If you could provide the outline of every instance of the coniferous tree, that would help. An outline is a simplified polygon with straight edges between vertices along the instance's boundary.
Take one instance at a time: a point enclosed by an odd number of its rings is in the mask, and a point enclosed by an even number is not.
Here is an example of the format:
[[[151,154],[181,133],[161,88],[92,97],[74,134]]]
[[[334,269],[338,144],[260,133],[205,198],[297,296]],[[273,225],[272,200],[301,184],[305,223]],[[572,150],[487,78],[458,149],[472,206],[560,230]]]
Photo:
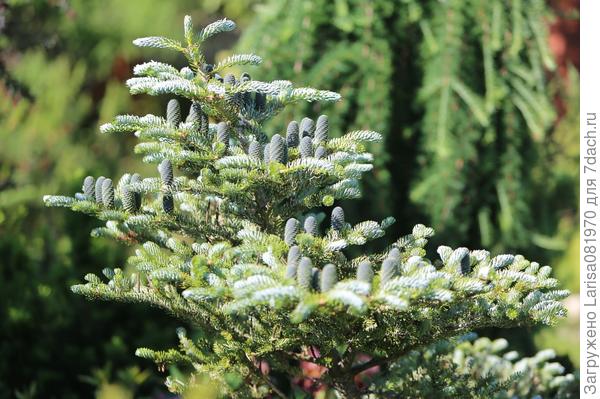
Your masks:
[[[326,214],[313,212],[318,207],[332,207],[336,201],[359,197],[358,179],[372,168],[373,158],[365,146],[382,138],[376,131],[360,130],[330,139],[328,117],[290,122],[286,133],[267,135],[263,123],[293,103],[338,101],[339,94],[307,87],[296,88],[288,81],[263,82],[227,73],[232,66],[260,64],[261,58],[252,54],[233,55],[215,65],[207,64],[201,45],[216,34],[236,28],[233,22],[224,18],[195,32],[190,17],[184,19],[184,41],[152,36],[135,40],[136,46],[172,49],[184,55],[190,65],[179,70],[165,63],[151,61],[134,67],[135,77],[126,82],[133,94],[175,95],[192,101],[186,119],[174,99],[168,103],[166,117],[122,115],[101,127],[103,133],[134,133],[141,141],[134,149],[147,162],[157,164],[158,176],[123,175],[116,184],[110,178],[85,178],[82,191],[73,197],[45,196],[46,205],[67,207],[106,220],[106,226],[95,229],[92,235],[110,237],[137,247],[128,263],[136,270],[129,275],[121,267],[85,276],[86,283],[73,286],[73,291],[92,299],[143,303],[160,308],[200,331],[194,338],[179,328],[179,349],[163,350],[139,348],[136,355],[153,360],[162,368],[175,363],[190,370],[186,377],[177,374],[167,377],[167,386],[174,392],[185,392],[210,380],[218,383],[220,395],[228,397],[288,397],[300,392],[293,379],[302,376],[302,364],[318,365],[319,375],[308,382],[311,390],[328,389],[342,397],[438,397],[456,398],[569,397],[575,378],[551,361],[552,350],[522,360],[513,352],[503,354],[507,342],[476,339],[467,333],[487,326],[506,327],[539,323],[551,324],[566,313],[560,300],[568,295],[550,275],[552,269],[513,255],[492,256],[488,251],[439,246],[437,259],[427,260],[424,247],[435,231],[421,224],[380,252],[360,251],[367,242],[384,237],[394,218],[360,222],[337,206]],[[351,258],[348,249],[361,254]]]

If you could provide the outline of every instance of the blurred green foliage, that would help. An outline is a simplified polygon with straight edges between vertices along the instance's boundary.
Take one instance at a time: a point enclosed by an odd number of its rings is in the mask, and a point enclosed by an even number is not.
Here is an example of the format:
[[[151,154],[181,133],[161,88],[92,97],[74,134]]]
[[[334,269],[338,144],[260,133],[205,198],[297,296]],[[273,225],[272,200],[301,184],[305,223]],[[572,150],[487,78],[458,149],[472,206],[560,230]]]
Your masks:
[[[564,141],[575,142],[576,130],[558,132],[554,100],[558,97],[571,97],[559,81],[548,42],[548,24],[554,16],[544,0],[523,1],[519,0],[403,0],[399,1],[379,0],[271,0],[257,8],[257,17],[242,36],[239,47],[243,50],[256,49],[267,61],[255,77],[263,80],[283,78],[340,92],[345,100],[332,105],[308,104],[303,111],[310,117],[326,111],[331,117],[331,126],[339,126],[337,133],[369,127],[384,134],[387,140],[376,149],[375,159],[383,159],[365,185],[365,196],[359,208],[374,220],[390,214],[396,216],[398,235],[417,222],[429,223],[439,234],[437,241],[474,248],[490,247],[496,252],[517,251],[546,262],[565,249],[569,239],[560,228],[563,216],[575,217],[577,206],[577,174],[571,170],[578,157]],[[283,130],[284,121],[293,118],[289,113],[280,116],[274,123]]]
[[[179,30],[182,15],[191,13],[200,24],[217,18],[223,11],[243,24],[249,17],[250,0],[238,2],[181,0],[165,2],[138,0],[125,1],[49,0],[10,0],[0,3],[0,171],[0,292],[0,356],[0,397],[41,398],[74,398],[98,396],[104,398],[148,397],[163,389],[161,380],[147,362],[132,357],[135,348],[141,346],[166,346],[172,342],[173,322],[159,312],[110,304],[99,308],[72,295],[68,287],[86,273],[101,270],[104,266],[123,264],[128,250],[103,240],[92,240],[88,232],[97,223],[85,217],[42,209],[42,194],[77,190],[82,178],[88,174],[113,176],[140,160],[128,157],[130,142],[98,135],[97,127],[119,113],[151,112],[163,108],[164,99],[131,98],[123,84],[140,54],[130,41],[148,33],[148,21],[152,21],[152,32],[164,34]],[[226,47],[236,40],[236,35],[229,35],[217,47]]]

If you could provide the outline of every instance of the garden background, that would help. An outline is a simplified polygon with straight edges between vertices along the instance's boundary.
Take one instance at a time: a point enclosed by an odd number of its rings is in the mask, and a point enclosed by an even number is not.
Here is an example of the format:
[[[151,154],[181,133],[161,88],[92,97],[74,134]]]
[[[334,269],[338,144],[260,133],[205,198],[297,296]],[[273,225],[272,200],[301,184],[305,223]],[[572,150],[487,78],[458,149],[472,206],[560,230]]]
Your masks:
[[[508,337],[512,347],[529,356],[542,347],[555,347],[567,369],[578,363],[578,281],[578,86],[579,38],[578,1],[440,0],[235,0],[117,1],[53,0],[0,0],[0,321],[0,397],[39,398],[166,398],[160,373],[147,361],[133,358],[135,347],[170,347],[175,323],[162,314],[139,306],[89,303],[68,290],[86,273],[125,263],[128,249],[88,235],[97,222],[85,216],[42,207],[42,194],[76,191],[85,175],[118,175],[127,170],[145,168],[130,152],[134,140],[98,135],[98,126],[119,113],[160,113],[168,99],[129,95],[123,82],[132,75],[132,66],[145,57],[130,42],[140,36],[178,33],[183,15],[190,14],[200,26],[224,16],[237,21],[239,29],[210,44],[208,56],[219,60],[234,48],[256,51],[267,62],[251,74],[258,79],[288,79],[297,83],[340,92],[345,101],[322,109],[310,104],[295,116],[327,112],[337,133],[367,126],[384,134],[384,142],[373,150],[379,163],[364,183],[365,197],[344,207],[376,220],[392,214],[398,221],[393,235],[405,233],[417,222],[435,227],[438,240],[448,245],[491,248],[495,253],[516,252],[554,267],[558,278],[575,294],[568,300],[569,318],[554,328],[486,331],[487,336]],[[285,114],[272,122],[272,128],[281,130],[292,115]],[[517,13],[531,28],[522,30]]]

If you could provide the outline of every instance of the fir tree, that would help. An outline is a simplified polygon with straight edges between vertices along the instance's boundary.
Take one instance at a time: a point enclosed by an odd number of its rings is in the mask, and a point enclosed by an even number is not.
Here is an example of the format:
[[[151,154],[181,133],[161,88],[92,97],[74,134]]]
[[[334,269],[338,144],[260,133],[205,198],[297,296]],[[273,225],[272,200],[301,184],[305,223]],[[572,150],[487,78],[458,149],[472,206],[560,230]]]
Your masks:
[[[142,303],[161,308],[199,331],[195,338],[178,329],[180,348],[165,350],[138,348],[137,356],[154,360],[161,368],[175,363],[190,370],[187,376],[170,375],[165,383],[174,392],[184,392],[209,380],[217,382],[222,397],[288,397],[299,389],[290,382],[302,375],[301,364],[316,363],[322,372],[312,380],[313,389],[328,389],[342,397],[423,397],[436,396],[452,398],[568,397],[575,378],[551,361],[551,350],[521,360],[513,353],[502,355],[504,341],[475,340],[466,333],[487,326],[508,327],[538,323],[551,324],[566,313],[560,301],[568,295],[550,275],[552,269],[513,255],[492,256],[488,251],[439,246],[439,259],[426,259],[424,247],[435,231],[421,224],[380,252],[360,251],[367,242],[382,238],[395,219],[356,222],[339,207],[332,208],[331,217],[313,211],[318,207],[330,207],[337,201],[359,197],[358,180],[372,168],[373,157],[365,148],[382,137],[369,130],[352,131],[338,138],[329,138],[327,117],[306,118],[289,126],[286,139],[276,133],[269,138],[262,125],[287,106],[302,101],[339,101],[339,94],[307,87],[296,88],[288,81],[265,82],[224,74],[234,65],[258,65],[262,60],[254,54],[234,55],[214,65],[207,65],[201,45],[216,34],[234,29],[235,23],[225,18],[194,32],[190,16],[184,19],[184,41],[160,37],[136,39],[134,45],[175,50],[185,55],[190,65],[179,70],[155,60],[134,67],[135,77],[126,82],[133,94],[182,96],[193,103],[184,122],[178,105],[171,99],[166,117],[122,115],[101,127],[102,133],[133,133],[142,141],[134,148],[144,161],[158,165],[158,175],[135,179],[127,173],[115,186],[109,178],[85,178],[82,192],[73,197],[45,196],[46,205],[68,207],[106,221],[106,226],[95,229],[92,235],[110,237],[137,247],[128,264],[136,271],[128,275],[122,268],[104,269],[102,275],[87,274],[86,283],[73,286],[72,290],[91,299]],[[351,246],[362,255],[352,258],[347,251]],[[323,148],[321,157],[314,156],[316,148]]]

